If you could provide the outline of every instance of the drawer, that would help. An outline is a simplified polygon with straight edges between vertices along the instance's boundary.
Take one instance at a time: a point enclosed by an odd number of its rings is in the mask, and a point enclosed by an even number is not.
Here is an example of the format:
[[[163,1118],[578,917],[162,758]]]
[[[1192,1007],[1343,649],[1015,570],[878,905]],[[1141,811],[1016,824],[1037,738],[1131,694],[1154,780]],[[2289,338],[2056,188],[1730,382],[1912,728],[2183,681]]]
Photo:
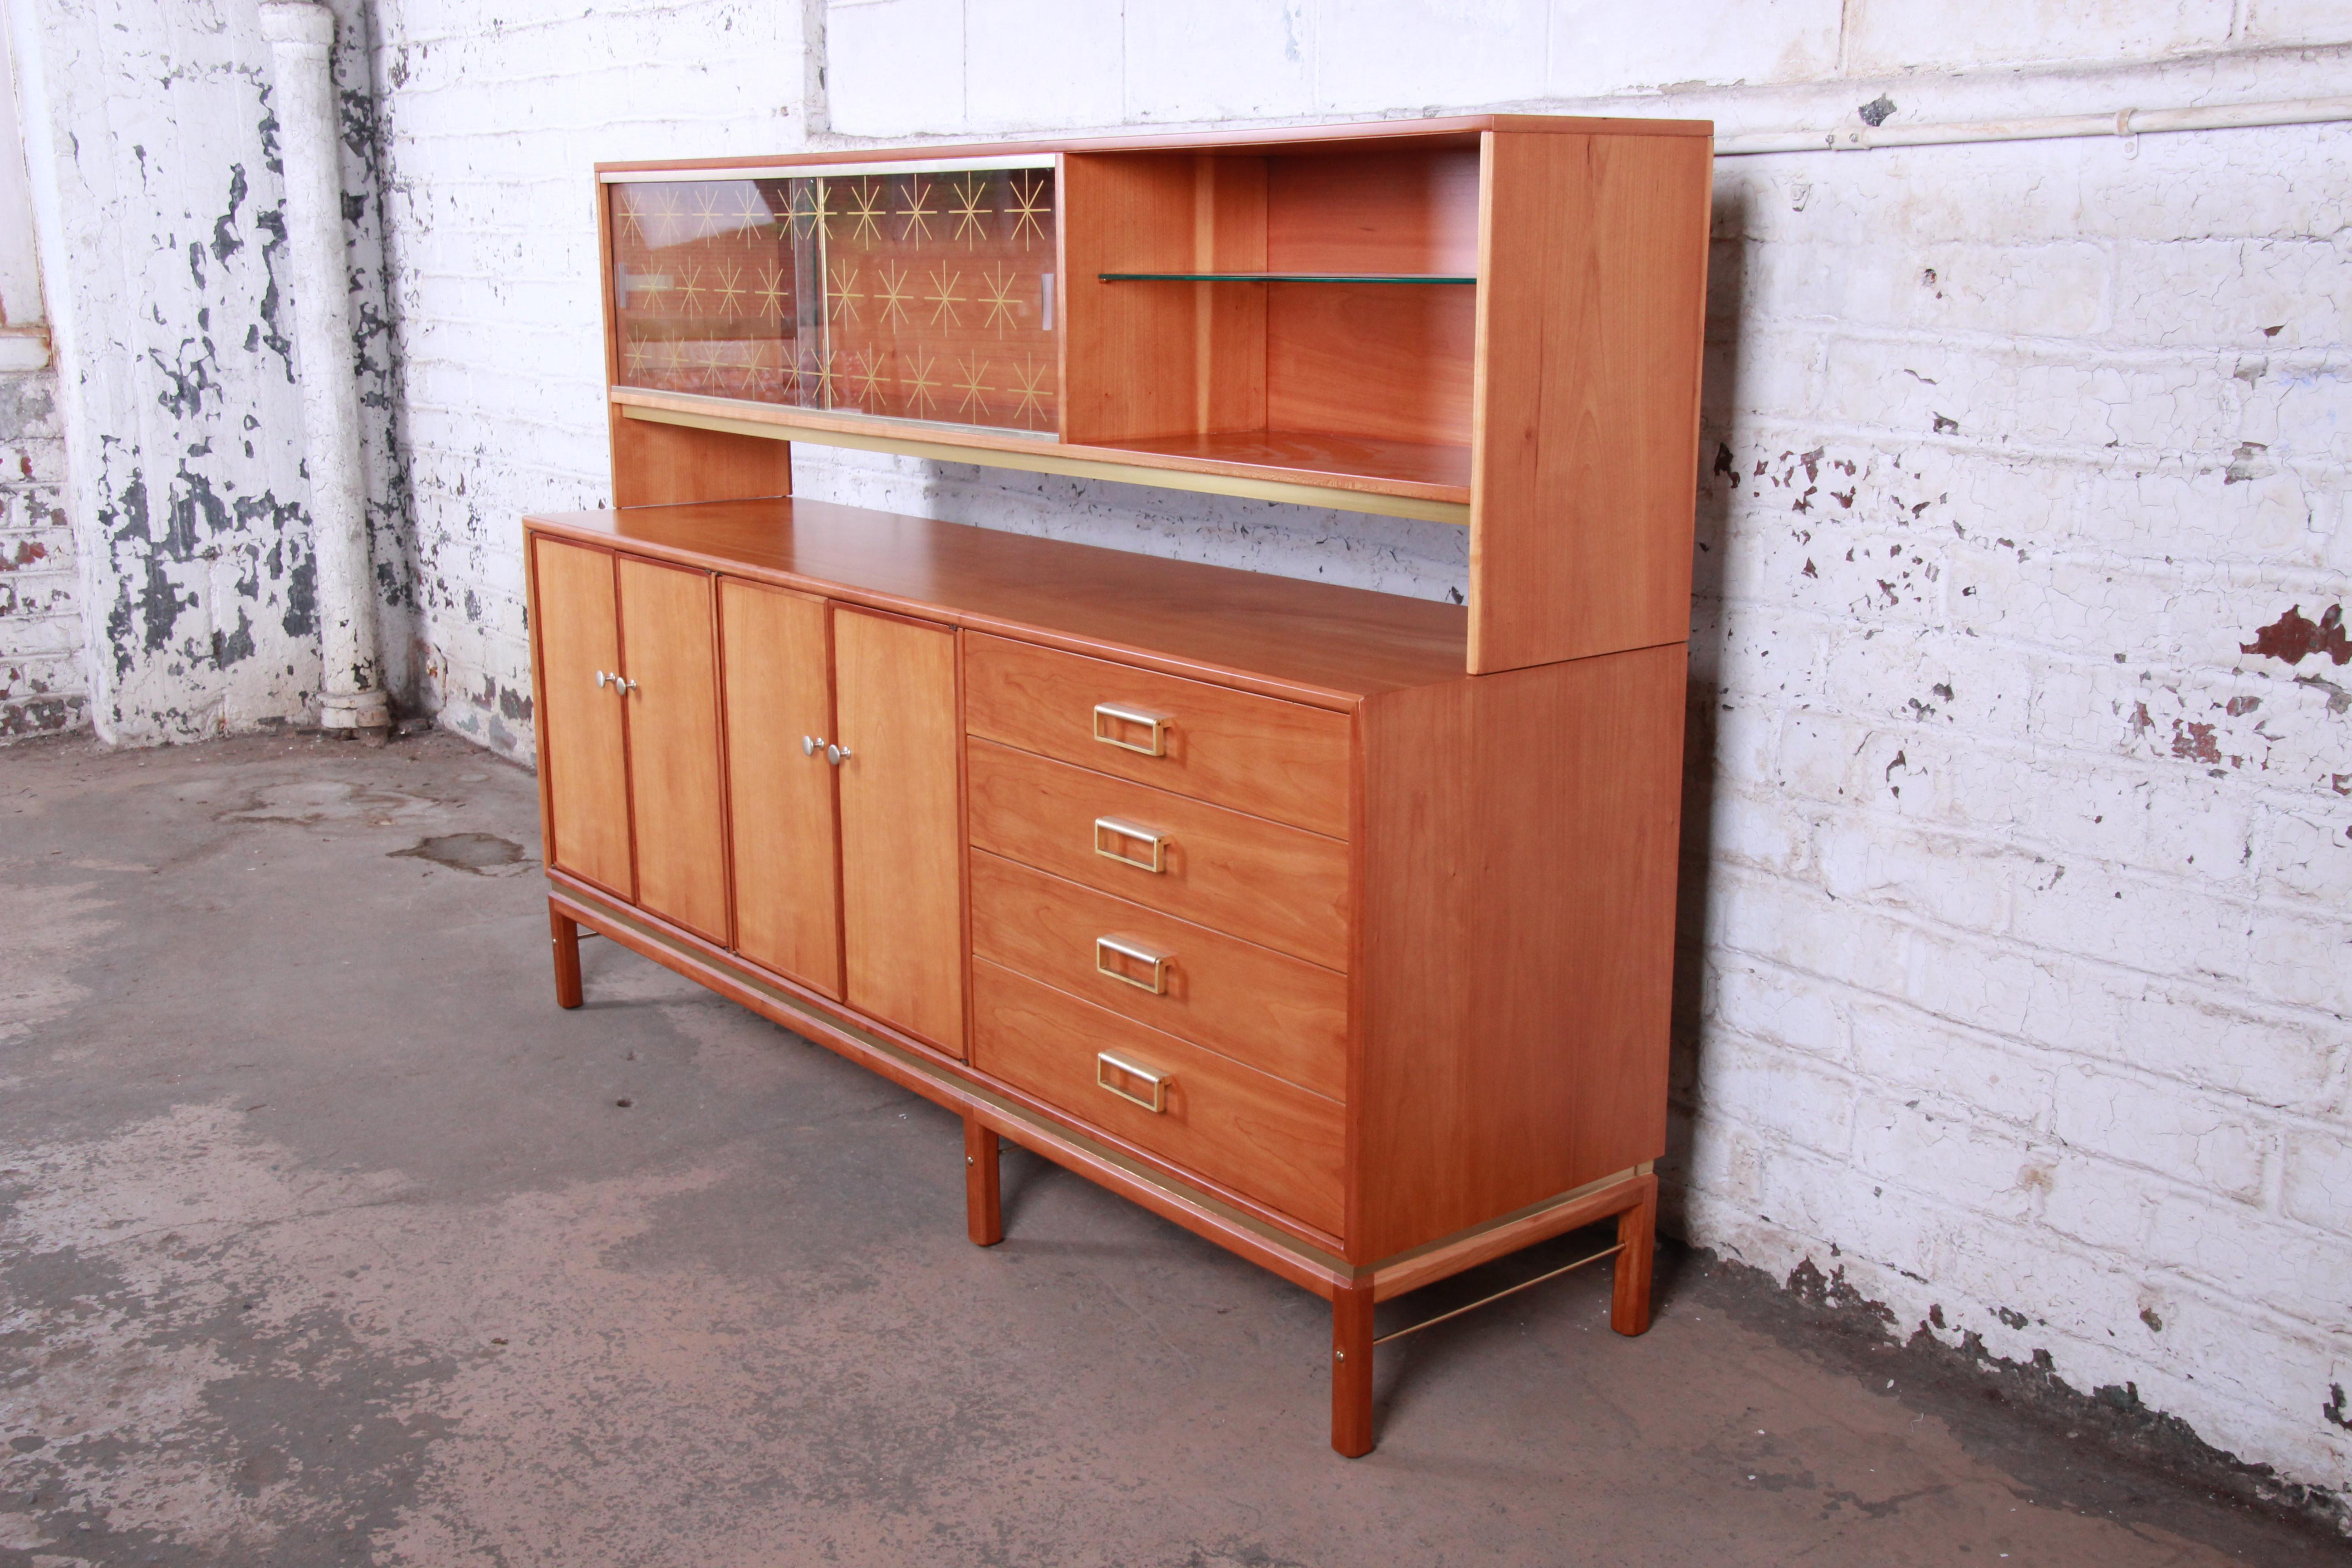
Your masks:
[[[1349,720],[1343,714],[993,637],[971,634],[965,642],[966,728],[971,734],[1334,837],[1349,834]]]
[[[982,741],[967,741],[970,831],[974,847],[1335,970],[1347,966],[1348,848],[1343,842]]]
[[[1336,1236],[1343,1225],[1344,1116],[1339,1103],[1108,1012],[980,958],[973,963],[973,1067],[1195,1174]],[[1101,1058],[1106,1056],[1139,1072],[1129,1074]],[[1105,1080],[1118,1085],[1131,1099],[1102,1087]]]
[[[971,858],[972,944],[976,954],[1115,1012],[1335,1100],[1345,1098],[1347,984],[1344,974],[1163,914],[977,850]]]

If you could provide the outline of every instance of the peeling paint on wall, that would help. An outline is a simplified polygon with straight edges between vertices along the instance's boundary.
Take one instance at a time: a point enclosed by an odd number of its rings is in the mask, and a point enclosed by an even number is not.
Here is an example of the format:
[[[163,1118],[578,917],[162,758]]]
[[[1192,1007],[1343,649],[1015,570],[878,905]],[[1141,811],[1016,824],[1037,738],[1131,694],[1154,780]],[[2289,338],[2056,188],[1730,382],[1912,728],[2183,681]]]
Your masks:
[[[208,5],[183,0],[112,0],[98,6],[38,5],[27,113],[45,112],[63,162],[55,175],[64,254],[50,268],[67,284],[52,305],[74,350],[61,371],[89,640],[92,715],[103,735],[130,742],[185,739],[305,717],[319,680],[315,577],[294,349],[284,325],[285,235],[268,51],[255,29],[227,27]],[[363,423],[385,600],[395,604],[407,590],[396,517],[404,516],[391,434],[392,372],[382,300],[381,247],[367,195],[373,172],[364,7],[346,5],[342,65],[361,111],[347,118],[346,181],[354,187],[352,289],[362,300],[352,363],[318,373],[355,374],[373,416]]]

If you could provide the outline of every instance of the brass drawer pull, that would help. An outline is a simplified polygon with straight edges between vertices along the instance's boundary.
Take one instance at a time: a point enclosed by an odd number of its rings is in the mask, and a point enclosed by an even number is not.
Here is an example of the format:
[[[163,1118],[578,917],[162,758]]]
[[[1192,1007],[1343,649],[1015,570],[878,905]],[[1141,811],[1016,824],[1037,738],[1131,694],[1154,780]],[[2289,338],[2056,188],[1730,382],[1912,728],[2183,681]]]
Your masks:
[[[1096,943],[1096,967],[1099,973],[1156,994],[1166,994],[1168,968],[1172,961],[1171,955],[1154,953],[1108,935],[1097,937]],[[1148,981],[1137,977],[1111,961],[1121,957],[1150,966],[1150,977]]]
[[[1171,1076],[1152,1071],[1126,1061],[1108,1052],[1097,1054],[1097,1081],[1099,1088],[1156,1114],[1164,1113],[1167,1087],[1172,1080]],[[1148,1082],[1150,1087],[1150,1096],[1148,1100],[1118,1086],[1105,1076],[1107,1070],[1115,1071],[1129,1078]]]
[[[1094,847],[1097,855],[1156,874],[1163,873],[1168,842],[1165,837],[1150,828],[1106,816],[1094,821]],[[1150,859],[1140,859],[1120,851],[1118,844],[1126,840],[1150,844]]]
[[[1148,756],[1163,758],[1166,754],[1166,736],[1171,721],[1168,717],[1113,703],[1097,703],[1093,710],[1093,734],[1096,741]],[[1151,739],[1148,745],[1119,738],[1118,734],[1106,729],[1106,720],[1117,724],[1149,726]]]

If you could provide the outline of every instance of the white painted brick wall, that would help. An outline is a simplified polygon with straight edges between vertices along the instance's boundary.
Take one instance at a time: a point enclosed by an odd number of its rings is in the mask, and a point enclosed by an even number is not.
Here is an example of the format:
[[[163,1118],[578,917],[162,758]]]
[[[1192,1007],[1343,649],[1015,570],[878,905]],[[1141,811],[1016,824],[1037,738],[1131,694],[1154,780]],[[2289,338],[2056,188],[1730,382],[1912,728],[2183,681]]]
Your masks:
[[[87,681],[80,697],[103,737],[131,742],[184,740],[305,718],[319,678],[302,435],[295,386],[268,49],[259,34],[255,0],[11,0],[7,5],[53,333]],[[387,668],[397,683],[406,670],[404,504],[393,456],[389,327],[377,284],[381,244],[372,182],[365,5],[338,0],[353,328],[351,360],[319,372],[351,374],[372,409],[362,425],[389,634]]]
[[[88,697],[83,658],[84,637],[76,551],[64,505],[65,458],[53,370],[0,373],[0,741],[79,727],[88,721]]]
[[[1914,1324],[2021,1361],[2042,1352],[2077,1388],[2128,1385],[2221,1447],[2306,1483],[2352,1489],[2352,1434],[2322,1412],[2352,1373],[2352,668],[2242,652],[2293,605],[2311,618],[2352,596],[2352,128],[2336,126],[1720,161],[1692,666],[1697,757],[1685,911],[1693,1022],[1677,1047],[1672,1217],[1692,1238],[1783,1275],[1809,1259]],[[377,17],[424,651],[443,721],[514,755],[530,749],[517,515],[606,495],[590,163],[599,158],[739,153],[829,141],[1516,107],[1619,92],[1615,111],[1710,114],[1730,130],[1840,124],[1883,92],[1906,119],[2073,112],[2339,92],[2347,55],[2347,24],[2325,0],[2170,0],[2159,6],[1816,0],[1632,14],[1587,1],[1231,0],[1120,10],[1045,0],[835,0],[824,9],[829,123],[811,127],[789,7],[712,0],[576,6],[380,0]],[[1437,597],[1461,590],[1465,539],[1455,530],[801,447],[803,493]]]

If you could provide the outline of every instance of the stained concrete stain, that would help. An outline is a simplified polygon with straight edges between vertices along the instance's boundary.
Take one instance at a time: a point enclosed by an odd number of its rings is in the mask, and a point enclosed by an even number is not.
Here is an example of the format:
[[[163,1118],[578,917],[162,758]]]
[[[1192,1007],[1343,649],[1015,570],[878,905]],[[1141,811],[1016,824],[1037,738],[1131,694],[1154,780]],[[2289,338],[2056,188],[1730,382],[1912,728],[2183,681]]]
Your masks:
[[[409,848],[392,852],[394,858],[413,858],[478,874],[499,875],[536,866],[520,846],[510,839],[478,832],[428,837]]]

